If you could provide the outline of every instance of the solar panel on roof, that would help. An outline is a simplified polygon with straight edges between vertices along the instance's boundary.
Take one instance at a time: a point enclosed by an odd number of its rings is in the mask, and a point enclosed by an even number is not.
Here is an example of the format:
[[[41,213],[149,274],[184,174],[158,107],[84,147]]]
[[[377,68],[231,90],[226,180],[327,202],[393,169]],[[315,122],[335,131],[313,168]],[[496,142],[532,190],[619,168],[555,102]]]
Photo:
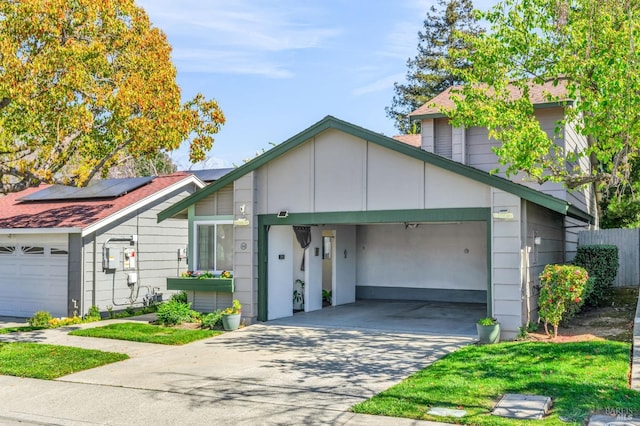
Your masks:
[[[223,168],[219,169],[211,169],[195,170],[185,171],[194,175],[200,179],[205,182],[211,182],[219,179],[226,174],[234,170],[234,168]]]
[[[54,185],[23,197],[18,201],[41,201],[62,200],[81,199],[104,198],[110,198],[117,197],[140,187],[152,181],[154,177],[137,177],[135,178],[109,179],[99,180],[85,187],[75,187],[60,185]]]

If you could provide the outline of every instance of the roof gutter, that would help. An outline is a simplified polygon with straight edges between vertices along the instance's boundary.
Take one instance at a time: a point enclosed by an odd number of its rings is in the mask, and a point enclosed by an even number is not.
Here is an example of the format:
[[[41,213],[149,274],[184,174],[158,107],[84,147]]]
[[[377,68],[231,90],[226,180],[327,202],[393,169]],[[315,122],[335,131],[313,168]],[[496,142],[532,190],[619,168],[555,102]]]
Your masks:
[[[62,234],[81,233],[83,229],[75,227],[63,227],[59,228],[6,228],[0,229],[0,235],[7,235],[30,234]]]

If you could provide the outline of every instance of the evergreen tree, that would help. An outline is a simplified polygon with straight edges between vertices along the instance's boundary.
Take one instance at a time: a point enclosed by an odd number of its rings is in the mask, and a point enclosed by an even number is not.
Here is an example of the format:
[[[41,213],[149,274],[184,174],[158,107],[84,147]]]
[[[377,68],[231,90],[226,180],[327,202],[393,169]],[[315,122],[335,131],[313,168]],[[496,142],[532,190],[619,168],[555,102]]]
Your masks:
[[[387,116],[395,121],[396,128],[403,134],[416,133],[420,130],[411,124],[407,114],[409,114],[446,89],[461,82],[447,70],[445,65],[461,68],[468,67],[469,63],[463,59],[454,59],[449,56],[449,49],[460,49],[466,46],[460,34],[476,35],[483,32],[473,12],[473,5],[471,0],[438,0],[438,4],[431,7],[424,21],[424,30],[418,33],[418,54],[413,58],[408,59],[407,64],[408,69],[406,77],[406,83],[394,83],[395,94],[390,107],[385,108]]]

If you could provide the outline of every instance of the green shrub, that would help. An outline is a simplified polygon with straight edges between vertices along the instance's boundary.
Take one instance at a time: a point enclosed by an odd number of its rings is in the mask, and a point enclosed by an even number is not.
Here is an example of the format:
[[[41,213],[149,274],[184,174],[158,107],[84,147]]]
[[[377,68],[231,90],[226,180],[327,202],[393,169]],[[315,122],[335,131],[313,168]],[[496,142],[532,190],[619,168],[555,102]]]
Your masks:
[[[187,304],[188,302],[188,298],[187,293],[186,291],[182,291],[174,294],[170,297],[170,301],[175,301],[180,303]]]
[[[87,313],[84,318],[85,321],[99,321],[102,319],[99,307],[96,305],[92,305],[89,309]]]
[[[32,317],[28,319],[28,322],[31,327],[48,327],[50,326],[49,322],[53,319],[50,313],[46,311],[36,311]]]
[[[546,266],[540,276],[541,285],[538,302],[540,318],[544,321],[545,332],[549,335],[548,324],[554,325],[554,337],[557,336],[558,325],[568,311],[575,309],[579,309],[583,301],[581,297],[589,277],[587,271],[579,266],[569,265],[555,265],[551,264]]]
[[[191,322],[200,314],[190,309],[190,304],[178,302],[172,299],[158,307],[157,314],[157,320],[161,325],[171,326],[180,324],[184,322]]]
[[[616,276],[618,268],[618,250],[616,246],[612,245],[586,245],[579,247],[575,258],[572,263],[587,270],[589,276],[593,278],[592,286],[587,290],[588,294],[585,295],[585,303],[591,306],[598,306],[604,301],[607,290],[611,285]]]
[[[216,310],[215,312],[205,315],[202,319],[201,328],[207,328],[212,329],[221,326],[222,322],[222,310]]]

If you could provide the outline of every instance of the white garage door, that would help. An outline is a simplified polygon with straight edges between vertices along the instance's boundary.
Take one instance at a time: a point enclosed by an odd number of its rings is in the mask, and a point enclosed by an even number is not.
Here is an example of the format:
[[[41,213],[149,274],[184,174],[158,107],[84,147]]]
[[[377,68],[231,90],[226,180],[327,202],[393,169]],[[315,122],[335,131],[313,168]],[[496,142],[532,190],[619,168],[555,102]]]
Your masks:
[[[38,240],[31,238],[26,241],[12,241],[3,238],[0,242],[0,316],[30,317],[37,311],[41,310],[48,311],[55,317],[67,316],[67,291],[68,245],[65,238],[49,238]]]

